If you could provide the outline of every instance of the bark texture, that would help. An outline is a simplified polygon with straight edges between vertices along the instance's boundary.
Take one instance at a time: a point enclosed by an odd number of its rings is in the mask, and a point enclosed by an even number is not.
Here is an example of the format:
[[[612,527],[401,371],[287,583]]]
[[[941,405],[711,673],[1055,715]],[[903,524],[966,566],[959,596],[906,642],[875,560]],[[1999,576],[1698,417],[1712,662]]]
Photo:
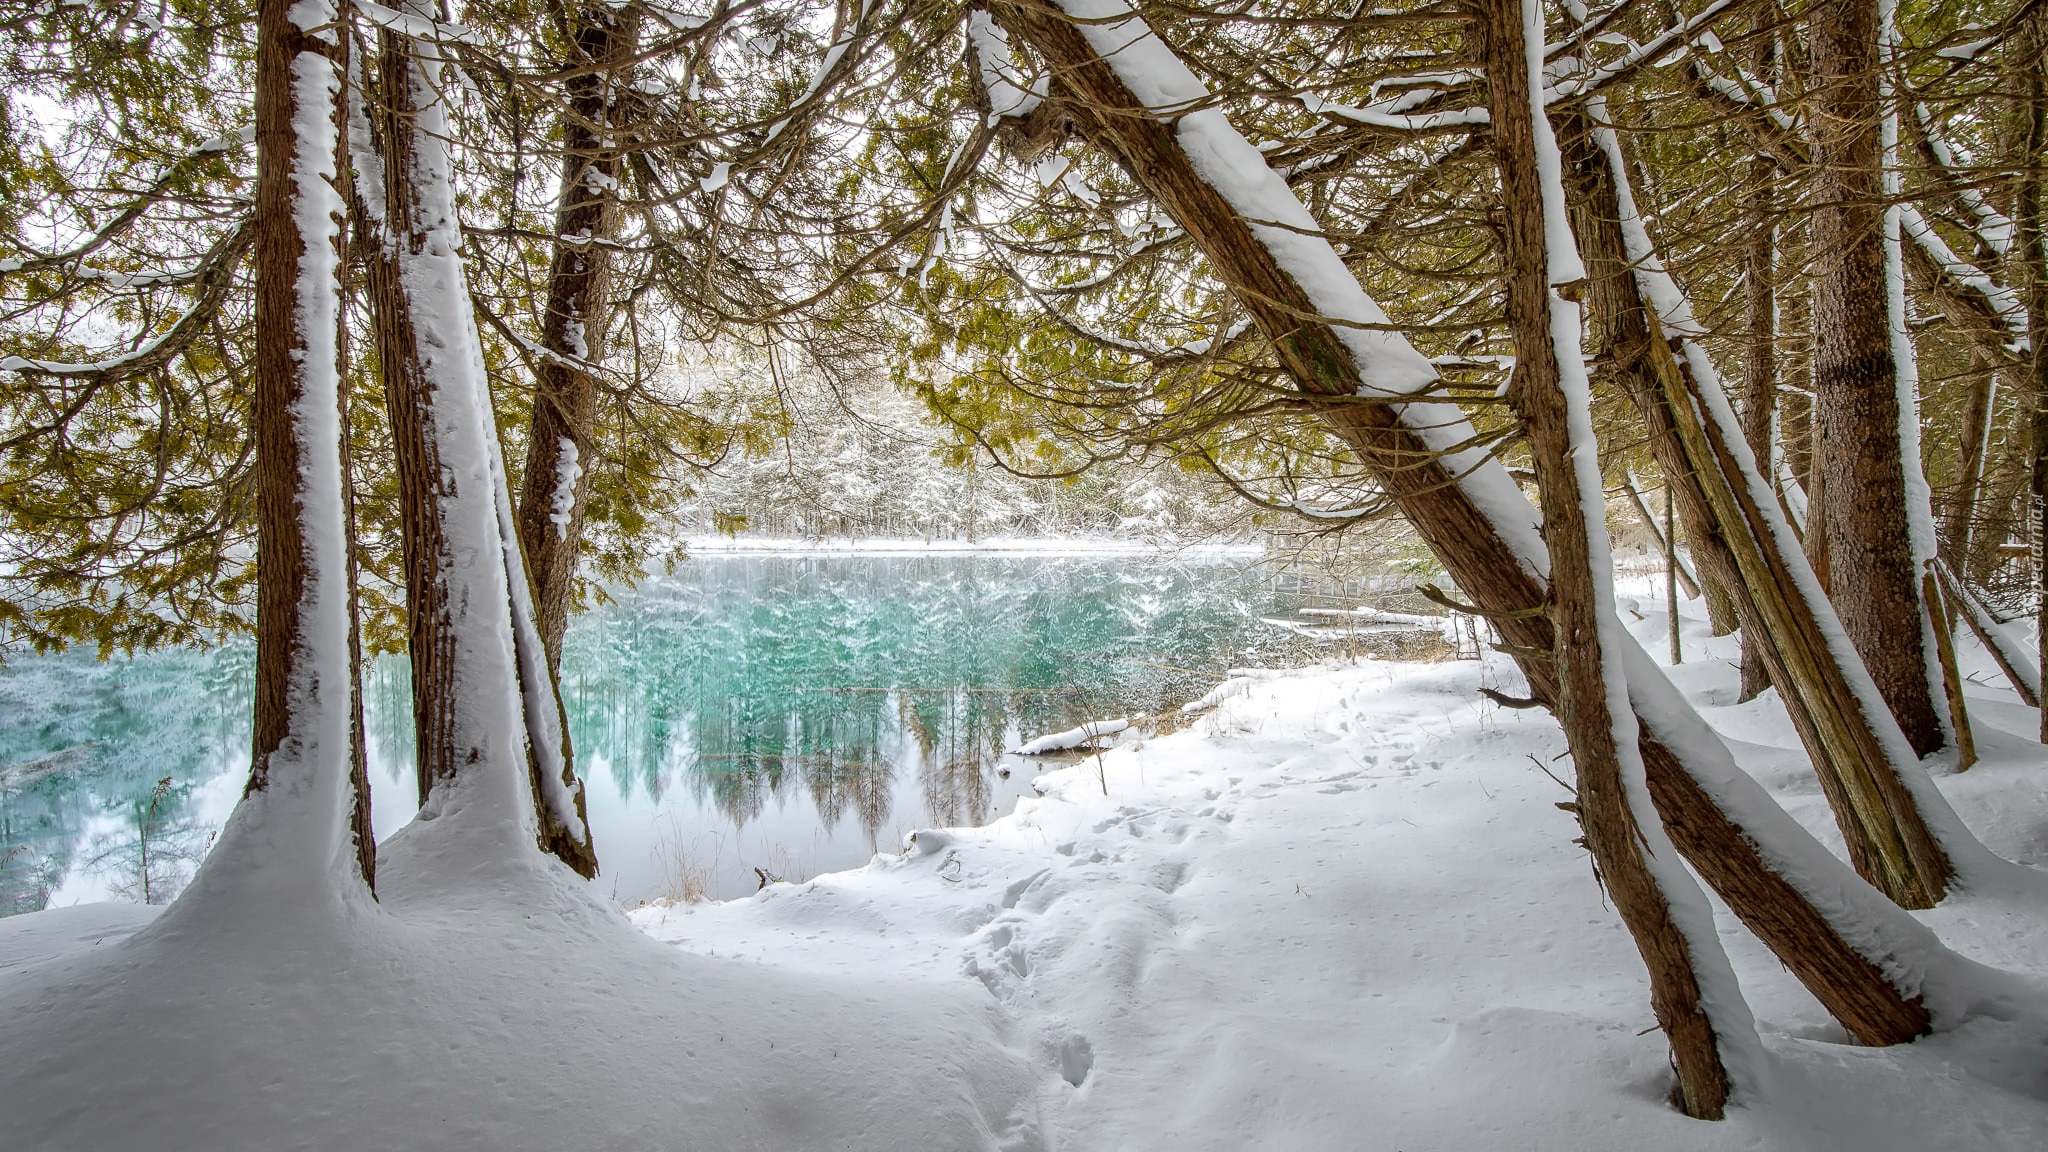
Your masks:
[[[1941,545],[1943,557],[1956,570],[1965,570],[1970,553],[1987,445],[1989,418],[1996,375],[1982,354],[1973,357],[1974,375],[1969,384],[1958,442],[1955,481],[1945,505]]]
[[[1749,234],[1744,256],[1745,321],[1747,334],[1744,362],[1742,422],[1744,436],[1758,464],[1770,476],[1777,398],[1776,250],[1775,210],[1772,190],[1777,174],[1776,164],[1761,154],[1751,162],[1752,190],[1748,207]],[[1746,630],[1742,638],[1740,701],[1751,700],[1771,685],[1759,639]]]
[[[442,524],[445,475],[434,430],[431,391],[412,324],[400,256],[401,246],[416,251],[425,243],[424,223],[416,218],[417,196],[410,179],[415,130],[411,46],[402,35],[380,32],[375,113],[384,164],[383,217],[379,242],[371,246],[368,273],[380,376],[393,443],[399,491],[405,575],[416,776],[419,802],[425,805],[435,782],[454,777],[463,766],[454,734],[458,702],[454,674],[455,631],[443,567],[448,548]]]
[[[1780,694],[1807,750],[1859,873],[1905,907],[1929,907],[1943,895],[1952,868],[1898,774],[1919,769],[1916,764],[1894,764],[1879,729],[1891,718],[1868,714],[1848,683],[1812,605],[1799,592],[1792,558],[1786,555],[1743,475],[1727,430],[1700,416],[1706,409],[1697,381],[1655,319],[1635,279],[1621,226],[1620,190],[1612,161],[1592,140],[1592,128],[1582,108],[1570,105],[1557,113],[1563,152],[1581,187],[1573,219],[1587,266],[1595,348],[1644,418],[1648,444],[1694,526],[1693,552],[1703,578],[1710,574],[1735,595],[1743,629]]]
[[[293,63],[303,53],[331,56],[336,48],[304,33],[291,18],[285,0],[264,0],[258,11],[256,130],[258,164],[253,249],[256,325],[252,427],[256,452],[258,590],[256,632],[257,645],[250,792],[268,789],[270,759],[295,728],[292,689],[315,659],[305,644],[302,618],[308,591],[308,511],[301,497],[306,470],[296,412],[306,397],[305,360],[319,341],[304,328],[300,304],[301,261],[311,242],[295,209],[309,190],[299,189],[293,168],[302,119],[311,124],[319,113],[300,108]],[[326,112],[338,125],[339,106]]]
[[[586,821],[582,783],[574,777],[553,671],[542,657],[521,668],[519,586],[529,579],[514,539],[499,531],[496,485],[464,491],[482,477],[460,477],[442,461],[443,435],[461,436],[465,421],[480,421],[488,453],[499,451],[487,396],[443,398],[423,353],[417,310],[456,307],[462,303],[413,298],[436,280],[424,266],[437,230],[454,228],[451,220],[436,218],[414,176],[422,143],[418,116],[437,96],[410,39],[388,30],[380,34],[377,121],[383,159],[381,239],[369,259],[374,324],[401,494],[418,786],[422,805],[437,785],[472,769],[484,742],[507,734],[474,732],[470,694],[494,689],[464,681],[463,667],[502,658],[498,671],[515,692],[526,725],[524,744],[539,846],[585,877],[595,876],[597,861]],[[451,549],[447,518],[467,516],[471,533],[486,523],[502,548],[505,585],[496,585],[490,597],[513,596],[495,603],[475,602],[475,583],[458,595],[456,583],[477,578],[455,567],[478,560]],[[573,821],[547,802],[544,776],[559,772],[572,800]],[[504,623],[508,652],[491,653],[474,630]],[[440,291],[462,291],[459,274]],[[469,402],[486,407],[481,414],[461,410]],[[441,357],[460,356],[461,349],[442,348]],[[559,746],[560,762],[547,750]]]
[[[570,64],[590,70],[568,81],[569,103],[562,117],[562,178],[542,340],[547,355],[540,360],[518,510],[519,533],[534,582],[535,606],[551,672],[557,671],[569,613],[595,446],[596,367],[603,361],[613,260],[608,245],[617,233],[619,218],[618,178],[623,166],[617,133],[623,83],[613,68],[636,50],[638,14],[606,4],[554,4],[554,14],[577,56]]]
[[[1931,689],[1921,621],[1920,582],[1911,551],[1900,429],[1901,409],[1887,313],[1880,134],[1878,0],[1841,0],[1812,9],[1809,40],[1816,93],[1809,104],[1813,141],[1815,205],[1812,222],[1817,277],[1814,306],[1815,412],[1826,449],[1818,458],[1827,495],[1820,527],[1826,533],[1828,588],[1842,622],[1916,754],[1926,757],[1946,741]]]
[[[1713,1020],[1703,1006],[1691,947],[1647,858],[1648,846],[1631,812],[1608,680],[1620,670],[1607,668],[1601,616],[1614,610],[1597,591],[1588,532],[1606,527],[1588,523],[1587,498],[1576,477],[1573,440],[1554,329],[1543,191],[1538,171],[1521,0],[1493,0],[1477,29],[1490,85],[1493,137],[1498,165],[1508,318],[1514,335],[1516,362],[1507,398],[1522,424],[1538,481],[1545,542],[1551,565],[1552,650],[1558,682],[1558,709],[1577,776],[1577,814],[1593,862],[1649,973],[1653,1011],[1670,1045],[1682,1109],[1691,1117],[1721,1119],[1731,1087]],[[1675,539],[1665,544],[1675,574]]]
[[[1065,18],[1036,4],[996,3],[990,11],[1013,38],[1034,48],[1052,68],[1052,90],[1086,138],[1118,161],[1185,229],[1266,336],[1298,387],[1309,395],[1353,397],[1363,384],[1330,327],[1316,320],[1305,293],[1283,272],[1245,224],[1198,174],[1167,123],[1143,107]],[[1721,810],[1673,751],[1658,739],[1656,721],[1644,718],[1642,750],[1653,800],[1682,854],[1740,918],[1861,1042],[1898,1043],[1926,1032],[1930,1017],[1916,995],[1903,992],[1797,888],[1770,867],[1747,832]],[[1388,405],[1335,403],[1324,415],[1370,465],[1464,593],[1487,612],[1508,645],[1529,653],[1547,651],[1553,637],[1550,621],[1536,613],[1550,598],[1547,584],[1529,573],[1436,458]],[[1516,655],[1534,697],[1553,709],[1558,699],[1555,669],[1546,658]]]
[[[2024,168],[2015,199],[2019,263],[2027,286],[2026,306],[2031,340],[2027,382],[2031,393],[2030,504],[2028,519],[2037,598],[2037,639],[2040,653],[2039,672],[2048,686],[2048,551],[2042,544],[2048,537],[2048,180],[2040,163]],[[2037,11],[2015,38],[2015,54],[2026,76],[2025,99],[2016,110],[2022,121],[2023,156],[2038,158],[2048,153],[2048,12]],[[2041,710],[2041,739],[2048,743],[2048,706]]]

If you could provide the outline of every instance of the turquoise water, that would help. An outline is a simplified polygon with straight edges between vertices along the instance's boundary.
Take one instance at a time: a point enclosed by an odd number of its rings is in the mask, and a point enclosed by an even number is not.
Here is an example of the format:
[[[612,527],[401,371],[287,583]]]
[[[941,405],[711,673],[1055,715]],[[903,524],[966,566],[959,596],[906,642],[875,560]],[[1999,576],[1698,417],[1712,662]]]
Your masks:
[[[1006,753],[1024,740],[1091,720],[1168,709],[1204,691],[1227,666],[1298,661],[1301,639],[1256,620],[1286,606],[1260,565],[1126,556],[732,556],[695,560],[577,618],[564,649],[563,692],[603,870],[597,884],[625,902],[699,894],[724,898],[756,889],[762,872],[791,880],[858,864],[920,826],[981,824],[1006,812],[1041,765]],[[166,900],[182,885],[235,801],[246,771],[252,650],[242,643],[206,653],[180,651],[101,663],[86,654],[14,659],[0,674],[0,914],[96,899]],[[415,806],[406,664],[385,658],[365,678],[375,826],[382,837],[408,821]]]

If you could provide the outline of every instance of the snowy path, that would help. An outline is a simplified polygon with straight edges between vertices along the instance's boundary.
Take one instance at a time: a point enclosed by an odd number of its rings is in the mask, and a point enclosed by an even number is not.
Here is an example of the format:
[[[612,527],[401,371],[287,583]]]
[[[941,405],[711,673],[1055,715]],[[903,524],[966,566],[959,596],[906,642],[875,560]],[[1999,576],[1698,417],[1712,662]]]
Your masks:
[[[677,947],[809,973],[912,974],[940,985],[973,978],[1018,1023],[1039,1072],[1048,1148],[1499,1149],[2010,1149],[2048,1147],[2047,1060],[2010,1072],[2031,1094],[1998,1088],[1951,1067],[1953,1036],[1887,1052],[1846,1047],[1828,1017],[1729,916],[1721,920],[1775,1057],[1774,1085],[1718,1126],[1685,1120],[1662,1103],[1666,1053],[1650,1017],[1641,962],[1593,883],[1570,816],[1552,806],[1568,794],[1536,767],[1564,748],[1554,721],[1478,703],[1479,664],[1368,664],[1257,684],[1187,730],[1068,767],[1039,780],[1047,795],[991,828],[920,833],[910,853],[740,902],[636,911],[636,922]],[[2048,824],[2038,745],[1993,735],[1988,763],[1952,783],[1960,807],[1999,849],[2026,859],[2039,853]],[[2020,971],[2048,971],[2048,917],[1959,898],[1929,917],[1960,950]],[[1833,832],[1781,711],[1768,702],[1717,711],[1716,720],[1753,741],[1737,748],[1813,828]],[[1702,660],[1695,635],[1693,664],[1679,673],[1696,698],[1734,693],[1728,660]]]

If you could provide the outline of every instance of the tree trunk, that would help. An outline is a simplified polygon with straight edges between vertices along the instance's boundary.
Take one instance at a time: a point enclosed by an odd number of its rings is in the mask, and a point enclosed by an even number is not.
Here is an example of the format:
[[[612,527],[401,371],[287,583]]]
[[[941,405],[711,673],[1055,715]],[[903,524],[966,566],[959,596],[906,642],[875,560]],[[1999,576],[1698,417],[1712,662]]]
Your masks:
[[[1525,43],[1524,0],[1492,0],[1476,29],[1489,82],[1493,141],[1498,165],[1507,308],[1517,358],[1507,398],[1523,427],[1538,483],[1551,579],[1550,615],[1561,721],[1577,774],[1577,814],[1592,861],[1649,971],[1653,1010],[1670,1043],[1682,1109],[1691,1117],[1721,1119],[1731,1085],[1720,1047],[1727,1038],[1702,1001],[1697,952],[1719,945],[1706,915],[1706,941],[1687,934],[1653,858],[1664,829],[1646,829],[1637,823],[1629,795],[1630,764],[1641,752],[1621,741],[1637,734],[1620,661],[1620,643],[1631,643],[1614,613],[1604,517],[1594,522],[1589,509],[1604,509],[1580,348],[1577,291],[1585,275],[1576,254],[1556,250],[1570,237],[1546,237],[1546,193],[1563,205],[1562,184],[1545,189],[1538,138],[1551,130],[1538,105],[1532,108],[1530,61]],[[1675,540],[1664,541],[1675,573]],[[1570,394],[1575,383],[1579,392],[1576,412]],[[1672,860],[1665,865],[1691,884]]]
[[[380,187],[376,189],[378,239],[369,263],[373,324],[399,487],[418,800],[426,804],[436,783],[456,776],[470,751],[459,747],[454,731],[459,709],[454,683],[457,636],[450,603],[449,573],[444,570],[448,547],[442,523],[446,470],[442,465],[431,405],[431,388],[410,315],[402,253],[416,254],[426,245],[425,225],[417,219],[417,193],[411,184],[417,133],[414,64],[409,41],[400,34],[380,32],[375,105],[382,158]]]
[[[2039,159],[2048,152],[2048,12],[2036,12],[2014,38],[2014,52],[2026,77],[2025,100],[2018,111],[2023,120],[2023,170],[2015,194],[2018,259],[2027,289],[2026,304],[2031,343],[2028,365],[2032,407],[2031,414],[2029,537],[2034,549],[2031,558],[2037,601],[2037,640],[2039,644],[2041,684],[2048,688],[2048,551],[2041,542],[2048,538],[2048,182]],[[2048,700],[2041,710],[2040,738],[2048,743]]]
[[[1898,372],[1889,331],[1880,141],[1878,0],[1845,0],[1813,9],[1809,38],[1816,91],[1809,105],[1813,139],[1815,208],[1812,221],[1817,280],[1813,320],[1815,339],[1815,414],[1826,449],[1818,459],[1826,495],[1818,525],[1826,534],[1828,590],[1847,632],[1916,754],[1925,757],[1946,742],[1931,687],[1907,505]]]
[[[1966,397],[1962,425],[1959,431],[1954,484],[1945,503],[1941,555],[1955,571],[1967,571],[1989,436],[1989,418],[1995,391],[1996,373],[1989,359],[1980,352],[1972,355],[1973,374]],[[1952,622],[1955,616],[1952,610],[1947,617]]]
[[[1814,486],[1814,430],[1811,392],[1803,388],[1790,388],[1781,395],[1782,428],[1781,439],[1788,467],[1794,480],[1804,489],[1809,500],[1808,525],[1801,525],[1803,535],[1812,521],[1811,503]]]
[[[1632,475],[1624,484],[1624,491],[1639,519],[1651,536],[1659,551],[1669,558],[1672,575],[1683,591],[1688,600],[1701,596],[1701,588],[1694,574],[1681,557],[1677,556],[1675,548],[1668,539],[1664,527],[1659,524],[1656,516],[1644,500]]]
[[[1776,500],[1760,473],[1751,484],[1735,451],[1742,430],[1715,420],[1704,389],[1719,383],[1697,378],[1688,342],[1667,342],[1640,282],[1656,263],[1655,252],[1631,250],[1624,222],[1637,220],[1631,195],[1625,199],[1619,140],[1602,136],[1584,107],[1573,105],[1558,109],[1568,159],[1583,185],[1575,218],[1589,270],[1596,345],[1644,417],[1649,446],[1698,530],[1693,537],[1694,560],[1738,595],[1738,612],[1808,751],[1858,872],[1905,907],[1928,907],[1940,898],[1952,869],[1899,774],[1920,769],[1903,743],[1888,747],[1884,730],[1896,731],[1889,717],[1864,706],[1847,679],[1861,669],[1845,668],[1826,638],[1826,602],[1803,591],[1796,558],[1786,552],[1772,523]],[[1711,365],[1700,351],[1698,371],[1711,374]]]
[[[1772,431],[1776,413],[1776,243],[1773,187],[1777,177],[1776,165],[1767,157],[1759,154],[1750,165],[1752,185],[1748,207],[1749,236],[1744,259],[1746,339],[1744,366],[1742,424],[1744,436],[1759,466],[1768,469],[1772,456]],[[1771,685],[1758,638],[1745,629],[1742,639],[1739,701],[1751,700]]]
[[[519,535],[534,578],[535,605],[550,671],[558,671],[570,606],[587,499],[589,468],[595,459],[596,367],[603,361],[613,257],[607,245],[616,237],[619,219],[618,178],[623,167],[616,134],[623,81],[616,69],[637,47],[638,13],[569,0],[551,6],[578,56],[572,63],[590,70],[568,81],[569,103],[562,117],[562,179],[542,340],[547,355],[540,359],[518,515]]]
[[[361,640],[358,553],[355,545],[358,538],[353,467],[351,404],[347,385],[350,348],[346,324],[338,325],[340,372],[340,449],[345,520],[343,527],[348,560],[348,654],[350,681],[350,779],[352,798],[350,829],[359,871],[371,893],[375,895],[376,848],[363,700],[362,672],[364,663]],[[341,252],[350,250],[346,233],[338,244]],[[352,226],[358,217],[352,209],[345,218]],[[345,191],[351,182],[342,179],[339,183]],[[344,100],[354,99],[352,94],[344,94]]]
[[[1660,702],[1643,722],[1642,752],[1652,796],[1680,851],[1747,925],[1861,1042],[1896,1043],[1926,1032],[1929,1018],[1916,990],[1907,995],[1886,974],[1887,955],[1862,951],[1868,940],[1860,924],[1837,925],[1842,906],[1834,897],[1808,893],[1767,861],[1760,846],[1803,834],[1769,801],[1755,807],[1775,824],[1769,829],[1732,820],[1694,773],[1709,773],[1717,786],[1762,791],[1735,769],[1694,764],[1702,753],[1693,745],[1716,738],[1679,703]],[[1305,394],[1349,400],[1366,390],[1366,381],[1330,326],[1243,218],[1198,172],[1172,126],[1138,100],[1072,21],[1037,4],[995,3],[990,11],[1016,42],[1030,44],[1051,66],[1051,88],[1087,139],[1113,157],[1183,228],[1271,342],[1281,364]],[[1452,473],[1424,438],[1442,406],[1334,403],[1323,415],[1369,465],[1464,593],[1494,621],[1540,703],[1555,706],[1558,685],[1552,663],[1526,654],[1548,649],[1554,638],[1549,619],[1532,613],[1550,597],[1547,584],[1503,533],[1517,530],[1475,504],[1464,484],[1497,480],[1503,494],[1513,490],[1499,464],[1481,461],[1464,480]],[[1845,868],[1827,883],[1860,887]],[[1830,867],[1822,849],[1814,867]]]
[[[383,235],[370,264],[374,318],[401,491],[416,748],[421,804],[477,772],[492,778],[477,786],[497,789],[497,775],[525,770],[539,845],[585,876],[596,874],[580,782],[570,773],[557,693],[529,619],[527,577],[511,527],[501,452],[464,276],[445,111],[427,69],[435,59],[403,35],[382,31],[378,83],[382,157],[360,160],[357,169],[381,168],[375,219]],[[507,809],[498,818],[520,822],[524,816]]]
[[[234,916],[277,932],[279,917],[330,910],[333,900],[368,894],[351,824],[352,729],[348,549],[341,429],[340,277],[344,212],[335,184],[344,48],[302,29],[332,25],[333,5],[262,0],[257,12],[255,118],[258,157],[253,239],[255,287],[254,391],[251,422],[256,454],[257,532],[256,684],[253,703],[251,772],[244,794],[190,887],[160,924],[184,919],[217,901],[235,905]],[[265,905],[251,921],[251,900]]]

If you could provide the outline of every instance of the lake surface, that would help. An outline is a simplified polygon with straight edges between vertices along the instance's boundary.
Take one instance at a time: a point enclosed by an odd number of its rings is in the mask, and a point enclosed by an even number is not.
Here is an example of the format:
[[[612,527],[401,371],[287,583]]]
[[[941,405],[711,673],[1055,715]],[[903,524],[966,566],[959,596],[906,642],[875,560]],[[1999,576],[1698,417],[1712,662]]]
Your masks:
[[[760,871],[791,880],[860,864],[918,827],[981,824],[1006,813],[1044,762],[1007,754],[1026,739],[1097,719],[1164,710],[1203,693],[1228,666],[1295,663],[1315,652],[1305,640],[1256,619],[1294,606],[1258,562],[1194,557],[945,555],[707,556],[579,616],[566,639],[562,688],[603,872],[596,884],[622,901],[743,895],[761,884]],[[14,658],[0,674],[0,915],[97,899],[167,901],[189,876],[237,799],[247,772],[253,647],[241,642],[207,652],[177,651],[99,663],[88,653]],[[375,825],[380,838],[403,826],[415,809],[407,664],[386,657],[364,681]]]

